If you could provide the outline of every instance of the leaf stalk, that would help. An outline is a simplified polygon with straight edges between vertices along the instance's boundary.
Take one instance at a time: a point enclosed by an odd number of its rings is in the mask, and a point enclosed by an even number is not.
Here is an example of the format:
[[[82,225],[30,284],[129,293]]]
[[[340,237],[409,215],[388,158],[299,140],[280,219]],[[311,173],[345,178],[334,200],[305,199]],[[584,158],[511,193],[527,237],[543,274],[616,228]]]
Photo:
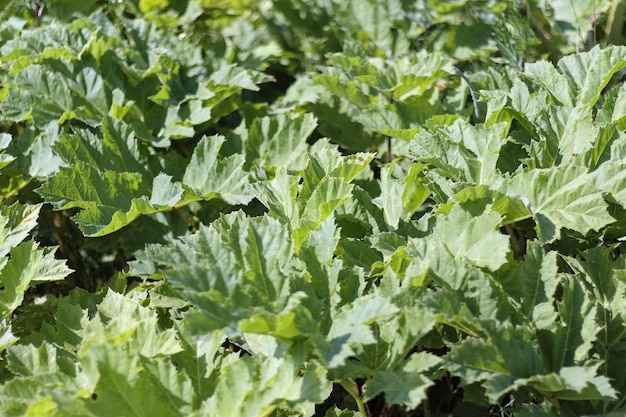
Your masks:
[[[362,397],[359,389],[355,381],[351,379],[345,379],[338,382],[354,399],[357,405],[358,409],[362,416],[367,417],[371,417],[369,410]]]

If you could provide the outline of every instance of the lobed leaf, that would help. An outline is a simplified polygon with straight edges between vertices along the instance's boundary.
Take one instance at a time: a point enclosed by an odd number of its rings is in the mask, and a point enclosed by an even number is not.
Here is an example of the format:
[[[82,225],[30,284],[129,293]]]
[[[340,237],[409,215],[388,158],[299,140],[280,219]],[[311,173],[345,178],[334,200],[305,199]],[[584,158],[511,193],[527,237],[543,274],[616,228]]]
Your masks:
[[[513,176],[499,187],[499,191],[511,197],[516,197],[528,202],[527,207],[533,214],[538,235],[542,242],[551,242],[558,238],[558,234],[561,229],[566,228],[585,234],[591,230],[598,230],[614,221],[607,211],[607,206],[598,190],[591,185],[586,176],[584,168],[573,165],[569,165],[547,169],[535,170]]]

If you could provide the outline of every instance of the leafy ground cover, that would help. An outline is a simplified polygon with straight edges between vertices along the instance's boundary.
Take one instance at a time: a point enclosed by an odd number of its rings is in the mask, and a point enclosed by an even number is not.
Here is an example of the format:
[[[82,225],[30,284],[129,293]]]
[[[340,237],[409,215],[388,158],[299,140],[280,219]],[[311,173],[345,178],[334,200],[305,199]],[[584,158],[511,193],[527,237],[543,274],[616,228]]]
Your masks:
[[[0,0],[0,414],[4,416],[325,416],[623,416],[626,409],[626,258],[622,252],[626,231],[626,48],[621,46],[623,14],[619,1],[507,1],[242,0],[34,1]]]

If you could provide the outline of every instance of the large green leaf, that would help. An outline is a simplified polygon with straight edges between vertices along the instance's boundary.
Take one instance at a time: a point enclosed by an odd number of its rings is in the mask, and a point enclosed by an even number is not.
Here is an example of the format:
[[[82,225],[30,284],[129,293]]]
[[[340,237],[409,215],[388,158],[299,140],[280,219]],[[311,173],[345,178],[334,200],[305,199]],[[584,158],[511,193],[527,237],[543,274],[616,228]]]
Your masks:
[[[585,168],[573,165],[569,165],[546,169],[538,169],[516,175],[505,181],[498,189],[503,193],[512,197],[517,197],[526,202],[528,208],[532,212],[539,238],[544,242],[550,242],[558,238],[561,229],[568,228],[584,234],[592,230],[598,230],[614,221],[607,211],[607,205],[602,198],[602,194],[591,185],[585,174]]]
[[[10,93],[8,98],[1,102],[0,109],[8,119],[16,121],[26,120],[32,118],[35,124],[39,126],[55,120],[61,123],[68,120],[78,119],[93,126],[98,126],[107,112],[110,100],[107,96],[103,79],[93,60],[86,58],[82,62],[78,61],[63,62],[53,60],[49,68],[38,65],[33,65],[20,72],[16,77],[15,81],[16,87]]]
[[[182,182],[201,198],[208,200],[215,198],[219,198],[230,204],[247,204],[253,197],[246,191],[245,186],[248,182],[247,173],[242,169],[244,162],[242,155],[234,155],[224,158],[219,157],[219,152],[225,140],[222,136],[203,137],[198,144],[185,171]]]
[[[580,105],[593,107],[599,98],[603,90],[615,73],[626,65],[624,47],[612,47],[604,50],[597,47],[588,52],[568,56],[560,60],[556,69],[546,62],[540,62],[526,66],[525,75],[533,81],[547,90],[556,103],[571,108]]]
[[[460,180],[472,181],[477,184],[485,184],[490,185],[498,182],[499,176],[496,167],[500,150],[503,144],[502,138],[505,130],[505,124],[498,124],[486,129],[482,126],[473,126],[463,120],[458,120],[448,127],[439,127],[431,132],[424,132],[417,134],[411,143],[411,155],[416,159],[427,163],[439,169],[445,175]]]
[[[543,351],[547,369],[555,373],[560,369],[578,364],[581,359],[585,358],[590,348],[597,329],[595,322],[596,306],[590,299],[588,292],[580,282],[568,276],[561,279],[561,287],[563,292],[562,300],[557,302],[559,318],[558,323],[544,321],[538,332],[538,339]]]
[[[523,315],[528,319],[533,319],[538,327],[543,327],[552,323],[557,319],[557,314],[552,308],[552,302],[558,284],[557,271],[557,252],[550,252],[546,253],[538,242],[529,242],[527,246],[523,261],[514,264],[510,263],[497,273],[497,277],[504,290],[519,303]]]
[[[545,395],[553,396],[554,398],[566,400],[605,400],[614,399],[616,394],[615,390],[611,387],[608,378],[601,376],[595,376],[594,368],[574,367],[562,367],[558,374],[554,374],[536,376],[529,378],[530,385],[535,389]]]
[[[9,254],[9,260],[3,259],[3,267],[0,273],[0,281],[3,287],[0,293],[0,311],[4,317],[9,317],[18,306],[22,303],[26,290],[31,286],[36,284],[64,279],[72,270],[67,267],[64,261],[55,259],[53,250],[46,248],[41,250],[34,241],[26,241],[12,248]]]
[[[274,219],[265,216],[255,220],[245,219],[239,214],[223,219],[218,226],[200,228],[196,234],[185,238],[169,247],[153,247],[146,253],[147,259],[156,264],[163,276],[177,288],[183,298],[193,303],[196,307],[192,313],[195,319],[196,332],[207,332],[219,329],[238,330],[272,335],[288,340],[306,332],[308,311],[302,307],[302,300],[306,295],[291,288],[289,277],[295,272],[293,262],[293,247],[287,228]]]
[[[478,207],[490,205],[492,210],[498,213],[503,217],[502,224],[511,224],[528,218],[532,215],[529,210],[520,198],[514,197],[512,198],[490,188],[485,185],[467,187],[452,196],[453,199],[465,206],[469,207],[474,206]]]
[[[140,173],[128,172],[101,171],[81,161],[67,168],[61,168],[57,174],[39,189],[38,193],[59,210],[77,207],[83,210],[73,217],[87,236],[101,236],[116,231],[130,223],[142,214],[150,214],[163,210],[169,210],[182,198],[183,190],[181,186],[171,182],[171,177],[161,173],[154,181],[151,190]]]
[[[434,230],[432,236],[442,242],[452,254],[480,267],[484,267],[494,271],[506,262],[509,251],[508,238],[499,232],[499,226],[502,220],[501,216],[494,211],[489,210],[477,216],[469,210],[456,204],[445,218],[440,219]]]
[[[72,301],[63,300],[55,316],[56,320],[52,325],[46,324],[50,338],[37,349],[32,345],[10,347],[8,352],[9,368],[17,377],[0,388],[3,397],[2,406],[4,410],[28,409],[35,410],[43,404],[47,405],[54,416],[65,415],[79,415],[102,416],[118,413],[135,416],[148,415],[186,415],[190,412],[194,394],[189,377],[178,372],[169,358],[182,349],[172,329],[161,331],[157,329],[157,315],[153,310],[140,306],[139,302],[110,291],[98,307],[98,313],[93,316]],[[32,405],[23,403],[14,391],[17,385],[29,382],[34,388]],[[72,300],[82,304],[86,299]]]
[[[366,399],[374,398],[378,393],[384,393],[386,400],[390,405],[397,404],[412,408],[417,408],[423,401],[427,399],[427,389],[434,383],[420,373],[439,363],[439,358],[422,353],[411,356],[403,368],[394,372],[380,372],[367,382],[366,391]]]
[[[445,356],[444,360],[449,363],[449,368],[455,373],[461,375],[465,384],[482,381],[486,389],[487,396],[492,400],[496,400],[509,391],[517,388],[525,383],[525,379],[544,372],[544,365],[536,345],[532,339],[530,332],[523,327],[517,328],[505,324],[483,323],[483,327],[487,336],[485,340],[470,338],[462,343]]]
[[[270,214],[289,224],[291,228],[295,245],[297,251],[309,232],[317,228],[319,224],[329,217],[336,209],[350,198],[354,186],[350,184],[359,173],[366,169],[374,155],[368,154],[357,154],[346,157],[342,157],[332,150],[325,151],[309,155],[309,162],[301,176],[288,175],[286,169],[278,169],[274,180],[258,182],[252,185],[258,199],[270,209]],[[299,184],[302,179],[301,187]]]
[[[288,356],[283,358],[271,357],[261,358],[249,357],[238,359],[220,372],[220,382],[213,396],[204,403],[197,416],[214,414],[246,417],[269,416],[281,405],[294,404],[293,408],[305,408],[306,402],[320,403],[330,394],[332,384],[324,379],[324,373],[323,369],[312,364],[300,374],[300,369],[292,357]]]
[[[355,355],[355,349],[363,345],[377,344],[370,325],[376,321],[387,318],[398,312],[398,308],[387,299],[383,297],[370,294],[358,298],[352,303],[338,308],[335,314],[327,337],[327,341],[323,343],[318,343],[318,348],[327,368],[331,369],[343,366],[348,358]]]
[[[422,111],[413,106],[403,102],[396,102],[389,104],[376,104],[368,108],[359,115],[358,120],[366,127],[379,134],[405,140],[410,140],[421,131],[426,118]]]
[[[116,231],[126,226],[139,216],[170,210],[174,207],[186,205],[193,201],[219,199],[231,204],[247,204],[253,197],[244,189],[248,181],[246,172],[242,170],[243,159],[239,154],[225,158],[219,157],[219,151],[225,139],[220,136],[202,139],[196,148],[182,177],[182,182],[173,181],[173,177],[162,172],[156,175],[157,170],[177,169],[173,162],[153,155],[139,144],[130,129],[124,124],[106,117],[104,125],[104,138],[102,142],[96,137],[85,132],[77,146],[72,147],[69,140],[61,141],[58,147],[60,153],[70,166],[61,168],[57,174],[36,191],[58,210],[77,207],[83,210],[73,217],[87,236],[102,236]]]
[[[55,259],[55,248],[39,248],[38,244],[31,240],[25,240],[30,232],[36,225],[41,205],[32,206],[16,204],[10,206],[0,205],[0,253],[2,257],[0,261],[0,281],[2,288],[0,292],[0,312],[4,318],[10,317],[17,308],[21,305],[27,290],[32,286],[42,283],[64,279],[72,270],[67,267],[64,261]],[[4,327],[1,334],[9,336],[9,328]],[[4,341],[0,345],[1,349],[6,346]]]
[[[245,166],[248,170],[252,165],[262,169],[281,167],[286,167],[292,170],[300,170],[306,166],[306,140],[316,127],[316,120],[311,114],[289,118],[282,115],[274,118],[267,117],[254,120],[248,131],[248,135],[245,145]]]
[[[626,168],[626,164],[621,160],[610,160],[600,165],[595,171],[594,171],[588,175],[589,181],[596,189],[609,193],[617,202],[626,207]]]

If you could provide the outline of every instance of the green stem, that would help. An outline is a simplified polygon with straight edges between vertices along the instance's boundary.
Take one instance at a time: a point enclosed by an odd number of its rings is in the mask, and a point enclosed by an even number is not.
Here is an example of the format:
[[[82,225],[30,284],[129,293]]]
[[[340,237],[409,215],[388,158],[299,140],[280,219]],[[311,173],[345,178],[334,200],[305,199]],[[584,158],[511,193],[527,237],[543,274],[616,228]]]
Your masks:
[[[339,384],[353,397],[356,402],[359,411],[363,417],[371,417],[368,409],[362,398],[357,385],[356,382],[351,379],[345,379],[340,381],[339,380]]]
[[[626,401],[626,396],[624,396],[613,406],[612,411],[613,412],[617,412],[623,406]]]
[[[189,224],[190,228],[194,231],[198,229],[199,223],[193,216],[190,212],[186,207],[172,207],[172,210],[182,218],[185,222]]]
[[[260,417],[267,417],[271,415],[278,407],[279,406],[274,405],[273,406],[269,406],[264,412],[263,411]]]
[[[626,3],[622,0],[613,0],[608,17],[606,41],[610,44],[620,44],[625,17],[626,7]]]
[[[549,55],[551,61],[554,63],[558,62],[562,57],[562,55],[558,48],[555,45],[555,40],[553,39],[549,29],[545,29],[537,19],[532,13],[537,12],[543,18],[541,10],[532,8],[533,9],[527,9],[527,18],[531,29],[539,39],[542,45],[547,51]]]

